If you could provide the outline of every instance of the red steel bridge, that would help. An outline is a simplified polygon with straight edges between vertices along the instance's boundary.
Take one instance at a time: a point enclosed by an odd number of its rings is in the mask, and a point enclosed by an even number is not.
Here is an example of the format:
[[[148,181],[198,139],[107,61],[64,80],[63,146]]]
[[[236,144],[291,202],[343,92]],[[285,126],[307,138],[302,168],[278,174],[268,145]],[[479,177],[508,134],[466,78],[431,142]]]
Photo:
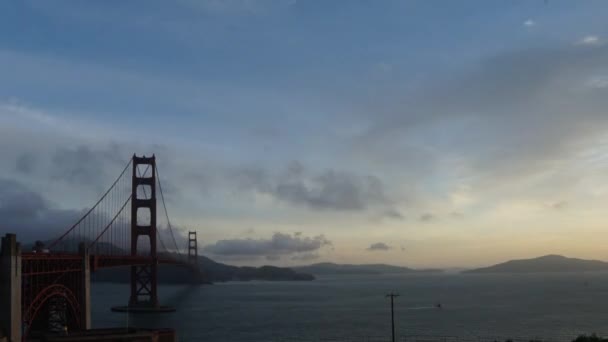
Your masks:
[[[196,232],[189,232],[187,244],[188,254],[182,253],[170,222],[155,157],[139,157],[134,155],[101,198],[77,221],[62,234],[44,247],[22,252],[14,234],[8,234],[2,238],[0,257],[0,341],[3,333],[11,341],[25,340],[41,332],[90,329],[90,273],[103,268],[130,267],[130,295],[127,306],[112,309],[116,311],[171,311],[171,309],[160,305],[157,290],[158,266],[162,264],[182,265],[191,269],[194,279],[200,279],[200,271],[197,265]],[[163,215],[157,221],[157,194],[160,194]]]

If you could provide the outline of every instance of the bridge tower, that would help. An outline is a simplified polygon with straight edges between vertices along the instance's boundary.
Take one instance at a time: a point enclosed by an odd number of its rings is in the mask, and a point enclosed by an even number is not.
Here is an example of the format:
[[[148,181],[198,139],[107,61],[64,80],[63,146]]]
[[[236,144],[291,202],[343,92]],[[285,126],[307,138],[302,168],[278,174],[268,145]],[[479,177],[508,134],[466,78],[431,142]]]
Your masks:
[[[198,264],[198,248],[196,244],[196,231],[189,231],[188,234],[188,263],[193,266],[199,265]]]
[[[150,307],[154,308],[159,307],[157,288],[158,263],[156,233],[156,171],[155,156],[149,157],[138,157],[134,155],[132,165],[131,221],[131,255],[135,256],[139,254],[139,237],[147,237],[149,241],[149,255],[152,259],[152,263],[148,265],[139,265],[131,266],[131,289],[129,303],[129,307]],[[149,220],[144,223],[146,216],[149,216]],[[143,166],[143,171],[138,166]]]
[[[144,156],[139,157],[134,154],[132,158],[131,218],[131,256],[145,256],[151,259],[149,264],[132,265],[130,273],[130,296],[128,306],[112,307],[112,311],[119,312],[169,312],[176,310],[173,308],[159,305],[158,294],[158,266],[159,262],[157,251],[157,218],[156,195],[157,173],[155,156],[148,157]],[[142,249],[138,242],[140,237],[149,241],[149,250]]]
[[[198,258],[197,237],[197,232],[195,231],[189,231],[188,234],[188,263],[193,266],[197,266],[198,264]]]
[[[152,263],[131,266],[131,276],[130,283],[131,287],[129,305],[125,306],[113,307],[111,311],[120,312],[171,312],[176,310],[171,307],[159,305],[157,288],[158,270],[157,240],[156,175],[156,169],[155,156],[149,157],[138,157],[134,155],[132,161],[131,218],[131,256],[145,255],[150,257]],[[150,247],[149,251],[140,248],[138,239],[141,237],[148,238]],[[144,215],[146,210],[148,215]]]
[[[198,258],[197,235],[197,231],[188,231],[188,256],[187,261],[190,268],[193,272],[193,277],[191,280],[193,284],[199,284],[204,282],[204,276],[198,264]]]

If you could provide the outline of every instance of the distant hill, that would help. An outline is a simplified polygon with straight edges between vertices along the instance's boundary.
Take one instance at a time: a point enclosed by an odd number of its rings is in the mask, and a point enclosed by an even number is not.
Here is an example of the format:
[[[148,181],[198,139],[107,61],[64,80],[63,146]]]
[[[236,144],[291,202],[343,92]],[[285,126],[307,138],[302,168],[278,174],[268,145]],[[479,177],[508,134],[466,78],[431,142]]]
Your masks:
[[[358,265],[346,264],[324,263],[311,264],[313,265],[292,267],[296,271],[308,273],[316,275],[333,275],[356,274],[383,274],[406,273],[438,273],[443,271],[434,269],[417,270],[411,268],[382,264],[374,264]]]
[[[245,266],[241,267],[223,264],[203,256],[199,256],[199,265],[204,275],[211,281],[224,281],[237,280],[241,281],[256,280],[272,280],[276,281],[287,280],[314,280],[314,276],[305,272],[298,271],[288,268],[271,266],[251,267]]]
[[[603,271],[608,271],[608,262],[593,260],[586,260],[573,258],[569,258],[559,255],[547,255],[536,258],[519,260],[514,260],[488,267],[465,271],[462,273],[526,273],[549,272],[580,272]]]

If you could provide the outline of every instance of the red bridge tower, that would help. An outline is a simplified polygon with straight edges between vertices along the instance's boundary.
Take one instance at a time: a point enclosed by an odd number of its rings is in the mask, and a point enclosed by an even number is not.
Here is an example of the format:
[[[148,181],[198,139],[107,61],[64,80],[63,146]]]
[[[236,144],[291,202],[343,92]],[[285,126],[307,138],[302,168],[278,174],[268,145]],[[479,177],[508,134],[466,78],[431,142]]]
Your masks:
[[[159,307],[157,288],[157,269],[158,261],[157,257],[156,224],[156,172],[155,155],[149,158],[143,157],[138,157],[134,155],[133,160],[131,209],[131,255],[134,256],[138,255],[138,246],[140,236],[148,237],[149,243],[149,252],[153,262],[149,265],[137,265],[131,266],[131,290],[129,302],[130,307]],[[143,173],[138,168],[140,165],[145,166]],[[148,169],[151,169],[150,176],[146,177]],[[148,222],[145,222],[145,216],[149,216]],[[149,192],[145,190],[149,188]]]
[[[172,307],[160,306],[157,293],[158,281],[157,229],[156,186],[156,167],[155,156],[149,157],[138,157],[133,154],[132,165],[131,220],[131,256],[145,255],[150,257],[152,261],[148,264],[131,266],[130,279],[130,292],[129,305],[125,307],[113,307],[113,311],[147,312],[152,311],[158,311],[162,312],[175,311]],[[140,245],[140,236],[149,241],[149,250],[142,249]]]
[[[188,263],[192,266],[197,266],[198,264],[198,257],[197,236],[197,232],[195,231],[189,231],[188,234]]]

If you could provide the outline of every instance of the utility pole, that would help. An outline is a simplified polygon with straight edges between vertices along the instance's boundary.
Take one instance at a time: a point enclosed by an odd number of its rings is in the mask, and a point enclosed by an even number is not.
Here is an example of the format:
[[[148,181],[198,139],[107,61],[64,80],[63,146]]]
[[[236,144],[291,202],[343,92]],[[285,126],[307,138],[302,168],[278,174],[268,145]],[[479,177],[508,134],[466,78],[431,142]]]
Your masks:
[[[395,332],[394,313],[394,299],[395,297],[399,297],[399,294],[396,294],[391,292],[385,296],[388,298],[390,297],[391,303],[391,326],[392,338],[392,342],[395,342]]]

